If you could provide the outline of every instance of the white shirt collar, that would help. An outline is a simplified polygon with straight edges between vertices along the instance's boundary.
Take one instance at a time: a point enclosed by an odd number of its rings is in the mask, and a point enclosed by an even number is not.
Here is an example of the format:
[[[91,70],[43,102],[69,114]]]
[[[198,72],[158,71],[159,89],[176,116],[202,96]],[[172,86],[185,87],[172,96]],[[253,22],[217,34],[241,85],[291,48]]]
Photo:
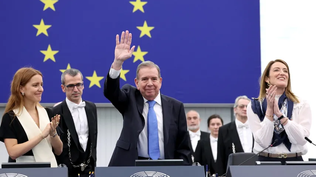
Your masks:
[[[79,105],[71,101],[66,97],[66,102],[70,111],[72,112],[74,105]],[[83,102],[81,98],[80,103]]]
[[[197,132],[193,132],[189,130],[189,133],[190,137],[196,136],[200,136],[201,134],[200,128]]]
[[[249,126],[248,121],[248,120],[244,123],[243,123],[236,118],[235,120],[236,126],[238,129],[239,125],[245,125]]]
[[[211,134],[210,137],[211,142],[217,142],[218,138],[214,138]]]
[[[161,103],[161,99],[160,90],[157,96],[154,100],[154,102],[155,100],[157,104],[161,106],[162,104]],[[148,100],[143,97],[144,101],[145,105],[146,104]]]

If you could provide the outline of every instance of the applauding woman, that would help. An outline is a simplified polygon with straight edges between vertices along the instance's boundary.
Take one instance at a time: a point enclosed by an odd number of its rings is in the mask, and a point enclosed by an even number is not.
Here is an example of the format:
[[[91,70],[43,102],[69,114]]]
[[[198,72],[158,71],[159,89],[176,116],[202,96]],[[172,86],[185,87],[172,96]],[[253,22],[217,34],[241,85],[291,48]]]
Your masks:
[[[291,89],[290,71],[287,63],[283,60],[277,59],[277,60],[269,62],[262,75],[260,84],[261,84],[259,97],[257,99],[253,99],[247,108],[247,112],[249,124],[254,136],[255,142],[253,152],[255,153],[259,153],[259,161],[281,161],[283,164],[287,161],[302,161],[302,155],[307,154],[307,149],[305,137],[310,136],[310,131],[312,119],[310,105],[305,101],[300,99],[294,95]],[[264,152],[260,153],[263,149],[269,147]]]
[[[4,116],[3,114],[0,130],[0,140],[4,142],[10,158],[16,160],[16,162],[50,162],[52,167],[57,167],[57,165],[54,153],[57,155],[61,154],[63,145],[57,133],[56,129],[58,125],[60,117],[57,115],[53,117],[49,109],[43,108],[40,104],[41,98],[43,91],[43,84],[41,72],[32,68],[20,68],[15,74],[11,84],[11,94],[5,109]],[[52,117],[51,122],[49,117]]]

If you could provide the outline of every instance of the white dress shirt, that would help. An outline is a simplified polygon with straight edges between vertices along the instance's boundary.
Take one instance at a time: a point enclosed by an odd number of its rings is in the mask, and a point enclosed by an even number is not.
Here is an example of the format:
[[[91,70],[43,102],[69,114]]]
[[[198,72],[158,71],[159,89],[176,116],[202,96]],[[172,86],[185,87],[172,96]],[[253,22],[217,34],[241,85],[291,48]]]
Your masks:
[[[310,131],[312,120],[311,109],[308,103],[304,100],[299,100],[299,103],[294,103],[291,120],[288,120],[286,125],[284,127],[286,133],[288,137],[290,142],[292,143],[291,148],[291,152],[290,152],[283,143],[275,147],[268,148],[265,152],[269,153],[278,154],[283,153],[294,153],[299,152],[303,153],[303,155],[307,153],[307,147],[305,137],[308,137],[310,135]],[[259,118],[253,111],[251,107],[251,101],[247,107],[247,113],[249,124],[254,136],[255,141],[254,148],[254,153],[257,153],[267,147],[272,143],[272,139],[274,130],[274,122],[265,117],[262,123]],[[276,97],[278,102],[278,97]]]
[[[244,123],[243,123],[237,119],[235,119],[236,126],[240,141],[243,148],[244,152],[252,152],[253,139],[251,129],[249,127],[248,121],[247,121]]]
[[[72,102],[67,98],[66,97],[66,102],[72,116],[76,131],[78,135],[79,141],[81,146],[84,151],[86,150],[88,139],[89,134],[89,130],[87,118],[86,114],[85,109],[84,107],[80,108],[75,108],[77,104]],[[80,104],[84,103],[82,102],[82,100]]]
[[[217,158],[217,150],[218,142],[218,138],[214,138],[211,134],[210,137],[210,143],[213,156],[214,161],[216,162]]]
[[[201,133],[200,128],[197,132],[193,132],[189,130],[189,132],[192,148],[194,152],[195,150],[197,145],[199,140],[200,140]]]
[[[147,116],[149,108],[149,106],[146,99],[144,97],[144,106],[142,114],[144,118],[145,122],[145,123],[144,127],[142,131],[139,135],[139,139],[137,145],[138,152],[138,156],[145,157],[149,157],[148,151],[147,122]],[[163,126],[163,120],[162,107],[160,91],[157,97],[153,100],[157,102],[154,106],[154,110],[156,114],[158,126],[158,130],[159,144],[160,155],[159,159],[163,159],[165,158],[164,151],[164,145]],[[110,68],[109,75],[110,78],[115,79],[120,76],[120,72],[122,70],[116,70],[112,68]]]

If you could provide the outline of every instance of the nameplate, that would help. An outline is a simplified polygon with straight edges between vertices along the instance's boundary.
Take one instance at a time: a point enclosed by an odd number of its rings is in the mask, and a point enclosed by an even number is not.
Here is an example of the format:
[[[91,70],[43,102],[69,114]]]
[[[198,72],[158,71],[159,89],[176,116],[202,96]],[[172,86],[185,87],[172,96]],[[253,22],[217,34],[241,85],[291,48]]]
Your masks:
[[[204,170],[205,169],[201,166],[149,166],[137,166],[133,167],[96,167],[95,172],[96,177],[205,177]]]

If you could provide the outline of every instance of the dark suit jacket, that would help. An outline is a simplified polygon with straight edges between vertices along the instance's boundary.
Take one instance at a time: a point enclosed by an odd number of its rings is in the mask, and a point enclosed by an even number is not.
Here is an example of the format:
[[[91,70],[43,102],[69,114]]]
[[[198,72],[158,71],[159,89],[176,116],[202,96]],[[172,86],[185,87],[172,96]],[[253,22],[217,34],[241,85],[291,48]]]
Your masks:
[[[210,172],[210,174],[215,174],[217,171],[216,167],[216,163],[214,160],[212,151],[210,142],[210,138],[209,135],[207,139],[203,139],[199,140],[199,141],[194,154],[194,160],[195,162],[199,162],[200,164],[205,166],[208,165],[208,168]]]
[[[70,147],[71,154],[71,158],[74,165],[77,165],[81,163],[86,162],[88,158],[90,153],[91,144],[92,142],[92,157],[90,160],[90,167],[85,170],[84,174],[89,173],[88,169],[89,170],[93,170],[96,165],[96,158],[97,136],[97,113],[95,104],[89,101],[85,101],[86,104],[85,109],[88,122],[89,132],[89,136],[87,145],[86,152],[84,152],[79,142],[78,135],[76,131],[72,116],[70,111],[65,100],[63,102],[56,106],[52,109],[54,114],[60,114],[60,121],[59,126],[63,132],[60,136],[63,143],[63,151],[61,155],[56,157],[58,164],[63,164],[67,165],[70,176],[72,176],[75,172],[77,177],[79,168],[74,168],[70,162],[69,157],[69,151],[67,135],[67,129],[69,129],[71,140],[71,149]]]
[[[124,85],[120,90],[120,76],[116,79],[111,79],[108,75],[104,85],[104,96],[109,99],[116,108],[123,116],[123,127],[110,161],[109,166],[135,166],[135,160],[138,159],[138,155],[137,144],[139,139],[139,135],[144,128],[145,120],[142,115],[144,104],[144,100],[139,90],[128,84]],[[164,149],[165,159],[183,159],[185,163],[191,165],[192,163],[191,154],[189,144],[189,136],[187,128],[185,113],[183,103],[170,97],[161,94],[163,121]]]
[[[209,139],[210,135],[210,133],[202,131],[201,130],[200,140],[204,140]],[[192,155],[194,155],[194,151],[192,147],[192,145],[190,142],[189,144]]]
[[[219,128],[218,145],[217,165],[218,173],[220,175],[224,174],[226,171],[227,163],[229,154],[233,153],[232,144],[233,142],[235,147],[235,152],[244,152],[244,151],[241,144],[237,130],[235,121],[233,121]]]

